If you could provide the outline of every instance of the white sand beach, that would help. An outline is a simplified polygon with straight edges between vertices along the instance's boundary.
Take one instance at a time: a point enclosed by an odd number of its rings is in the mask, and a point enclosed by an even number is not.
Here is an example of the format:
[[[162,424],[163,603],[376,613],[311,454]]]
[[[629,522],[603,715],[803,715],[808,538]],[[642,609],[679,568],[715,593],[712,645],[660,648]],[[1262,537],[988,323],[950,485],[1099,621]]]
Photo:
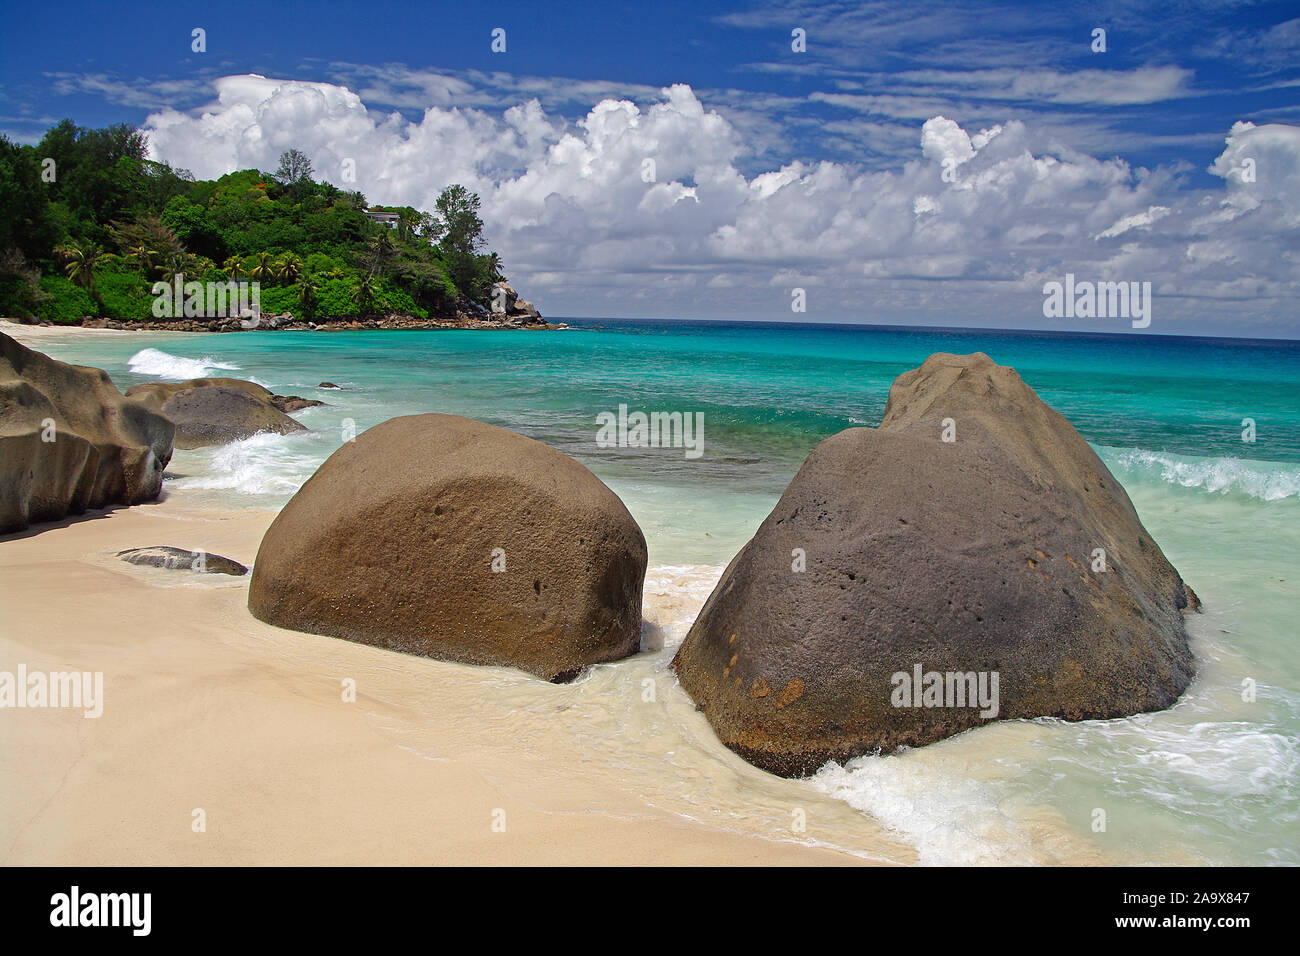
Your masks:
[[[855,864],[862,858],[815,846],[815,816],[808,833],[762,832],[763,820],[748,828],[709,826],[650,804],[610,766],[590,773],[596,756],[552,714],[566,707],[567,690],[512,671],[439,662],[268,626],[251,617],[246,606],[248,579],[135,567],[113,557],[121,549],[164,543],[219,553],[251,565],[274,511],[206,511],[170,497],[157,503],[88,513],[0,539],[0,670],[103,672],[103,716],[88,719],[76,708],[11,709],[0,726],[0,763],[10,784],[0,789],[0,863],[11,865],[271,864]],[[132,336],[135,332],[2,324],[0,329],[32,347],[71,336]],[[355,702],[344,702],[344,680],[355,680]],[[206,829],[195,832],[195,809],[204,811]],[[515,708],[521,689],[528,709]]]
[[[65,360],[110,369],[119,387],[147,377],[222,373],[263,377],[280,390],[318,394],[330,404],[300,413],[308,431],[174,454],[161,501],[40,524],[0,539],[0,693],[5,673],[99,672],[103,681],[103,716],[87,718],[79,708],[0,709],[0,861],[11,864],[542,863],[686,864],[1141,864],[1289,858],[1284,806],[1295,743],[1240,698],[1241,675],[1277,670],[1242,659],[1233,595],[1259,582],[1251,613],[1282,634],[1288,575],[1262,555],[1241,554],[1243,580],[1219,585],[1218,549],[1198,548],[1198,538],[1275,541],[1279,556],[1288,552],[1287,500],[1225,500],[1140,474],[1129,485],[1207,604],[1188,624],[1199,666],[1195,685],[1173,709],[1112,721],[1004,720],[919,748],[827,766],[809,780],[784,779],[754,768],[724,746],[669,665],[724,569],[771,502],[733,491],[739,472],[723,455],[715,490],[706,474],[654,483],[615,474],[613,482],[655,544],[644,581],[642,652],[557,686],[517,670],[443,662],[264,624],[247,611],[248,579],[134,566],[115,556],[120,550],[156,546],[201,549],[251,565],[276,511],[338,446],[339,417],[355,415],[366,428],[397,413],[443,406],[434,388],[407,399],[382,370],[386,344],[358,335],[354,346],[375,353],[368,364],[348,364],[330,337],[280,357],[280,337],[170,335],[5,324],[4,333]],[[457,370],[456,353],[488,339],[439,338],[437,368]],[[1226,808],[1197,815],[1190,840],[1183,805]],[[1096,807],[1109,808],[1110,830],[1090,826]],[[345,383],[339,393],[311,391],[325,377]],[[1112,786],[1118,776],[1140,781],[1121,795]],[[541,435],[563,448],[568,434]],[[485,376],[476,358],[465,375]]]
[[[32,348],[39,349],[42,342],[75,340],[93,337],[106,338],[117,338],[134,336],[140,334],[133,331],[61,325],[32,325],[20,323],[7,318],[0,318],[0,331]],[[166,332],[149,335],[166,335]],[[186,333],[174,333],[181,336]]]
[[[862,862],[853,856],[803,845],[815,838],[815,814],[805,835],[771,833],[772,839],[697,823],[650,805],[598,760],[554,713],[572,694],[526,675],[428,660],[263,625],[246,611],[246,579],[139,568],[111,557],[119,549],[162,542],[210,550],[250,563],[273,513],[205,513],[168,501],[58,522],[0,540],[0,662],[6,669],[103,671],[103,715],[87,719],[79,709],[13,709],[4,715],[0,762],[9,781],[0,797],[0,862],[7,864],[433,864],[438,863],[813,864]],[[356,703],[343,702],[343,680],[356,680]],[[192,830],[195,808],[206,813],[206,833]],[[492,830],[497,810],[505,810],[505,832]],[[515,712],[520,687],[531,706]]]

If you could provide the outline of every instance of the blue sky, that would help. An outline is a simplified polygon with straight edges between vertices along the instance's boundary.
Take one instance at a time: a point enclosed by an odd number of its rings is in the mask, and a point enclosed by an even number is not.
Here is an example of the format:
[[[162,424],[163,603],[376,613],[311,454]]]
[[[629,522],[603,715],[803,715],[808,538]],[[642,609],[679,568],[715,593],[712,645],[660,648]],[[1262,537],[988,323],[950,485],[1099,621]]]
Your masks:
[[[20,142],[36,142],[45,128],[64,116],[89,126],[125,121],[149,129],[155,155],[206,176],[228,165],[270,165],[281,146],[301,144],[332,181],[343,158],[360,159],[357,183],[376,202],[423,204],[454,176],[484,193],[489,231],[522,289],[550,313],[790,318],[790,288],[808,288],[811,320],[925,321],[982,325],[1054,327],[1034,304],[1043,276],[1062,272],[1153,281],[1173,331],[1300,335],[1296,316],[1298,163],[1291,131],[1300,125],[1300,9],[1293,3],[1223,4],[623,3],[597,3],[334,3],[4,4],[0,42],[0,131]],[[1229,174],[1248,152],[1269,158],[1250,192]],[[655,196],[637,178],[637,150],[657,160]],[[630,103],[637,116],[615,110],[590,120],[599,103]],[[941,178],[945,161],[970,174],[958,185]],[[190,52],[194,27],[206,30],[206,53]],[[1221,228],[1204,211],[1226,204],[1231,214]],[[807,53],[790,49],[794,28],[807,31]],[[506,29],[506,53],[490,50],[495,27]],[[1106,52],[1092,51],[1095,28],[1106,30]],[[222,80],[256,73],[274,85]]]

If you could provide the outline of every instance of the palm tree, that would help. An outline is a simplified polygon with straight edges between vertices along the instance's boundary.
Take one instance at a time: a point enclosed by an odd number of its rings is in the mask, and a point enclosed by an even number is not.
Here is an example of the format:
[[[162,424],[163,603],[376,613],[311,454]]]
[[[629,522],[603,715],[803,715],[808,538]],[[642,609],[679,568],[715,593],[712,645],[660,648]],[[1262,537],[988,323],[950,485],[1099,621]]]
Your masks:
[[[250,272],[250,278],[260,282],[274,279],[276,271],[276,263],[274,258],[269,252],[256,253],[254,266]]]
[[[303,274],[298,277],[297,285],[298,295],[304,318],[312,318],[314,314],[316,301],[319,288],[310,276]]]
[[[500,255],[495,252],[491,252],[488,255],[489,278],[492,283],[505,281],[505,277],[502,273],[502,263]]]
[[[278,277],[287,283],[292,283],[302,276],[303,272],[301,259],[295,253],[287,253],[279,262],[277,270]]]
[[[385,227],[383,232],[372,237],[368,243],[371,253],[370,271],[383,271],[383,267],[387,259],[395,253],[395,247],[391,236]]]
[[[236,256],[229,256],[221,266],[231,281],[238,281],[243,271],[243,263],[240,257]]]
[[[154,252],[145,241],[132,244],[127,251],[137,261],[141,275],[147,276],[154,269]]]
[[[97,292],[94,270],[99,264],[103,251],[97,243],[77,244],[73,243],[56,251],[59,257],[64,260],[64,268],[69,279],[75,284],[84,287],[98,305],[102,305]]]
[[[364,274],[360,279],[357,287],[351,295],[351,300],[358,305],[362,315],[370,314],[376,300],[376,291],[372,274]]]
[[[184,252],[170,252],[160,266],[163,281],[170,283],[179,275],[183,276],[187,271],[192,274],[198,271],[194,268],[195,262],[194,257]]]

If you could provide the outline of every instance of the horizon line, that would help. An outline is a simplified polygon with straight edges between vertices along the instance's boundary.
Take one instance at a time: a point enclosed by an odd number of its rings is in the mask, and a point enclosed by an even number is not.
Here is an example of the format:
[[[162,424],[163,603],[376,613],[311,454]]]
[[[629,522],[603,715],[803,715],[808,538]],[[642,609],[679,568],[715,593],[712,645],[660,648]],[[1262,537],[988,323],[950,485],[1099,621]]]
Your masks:
[[[1216,334],[1203,333],[1123,332],[1002,327],[998,326],[945,326],[922,323],[912,324],[899,324],[853,321],[818,321],[758,318],[710,318],[688,317],[614,316],[575,316],[554,314],[546,317],[547,322],[617,322],[714,323],[739,325],[750,324],[797,326],[809,328],[822,327],[908,331],[921,330],[969,333],[988,332],[1110,338],[1160,338],[1269,343],[1282,342],[1300,345],[1300,337]]]

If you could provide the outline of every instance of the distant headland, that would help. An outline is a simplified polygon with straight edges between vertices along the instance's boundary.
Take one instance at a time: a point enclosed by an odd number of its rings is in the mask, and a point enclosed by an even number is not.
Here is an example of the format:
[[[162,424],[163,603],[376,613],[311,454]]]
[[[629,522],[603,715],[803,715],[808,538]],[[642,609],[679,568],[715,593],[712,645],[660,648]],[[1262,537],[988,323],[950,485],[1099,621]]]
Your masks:
[[[476,194],[456,183],[442,189],[432,211],[372,204],[358,191],[349,192],[314,179],[311,159],[295,148],[282,153],[277,171],[239,170],[213,180],[196,180],[188,171],[148,159],[144,134],[124,124],[89,130],[65,120],[50,129],[37,146],[16,145],[0,135],[0,313],[28,323],[178,331],[367,328],[555,328],[507,282],[499,255],[487,247]]]

